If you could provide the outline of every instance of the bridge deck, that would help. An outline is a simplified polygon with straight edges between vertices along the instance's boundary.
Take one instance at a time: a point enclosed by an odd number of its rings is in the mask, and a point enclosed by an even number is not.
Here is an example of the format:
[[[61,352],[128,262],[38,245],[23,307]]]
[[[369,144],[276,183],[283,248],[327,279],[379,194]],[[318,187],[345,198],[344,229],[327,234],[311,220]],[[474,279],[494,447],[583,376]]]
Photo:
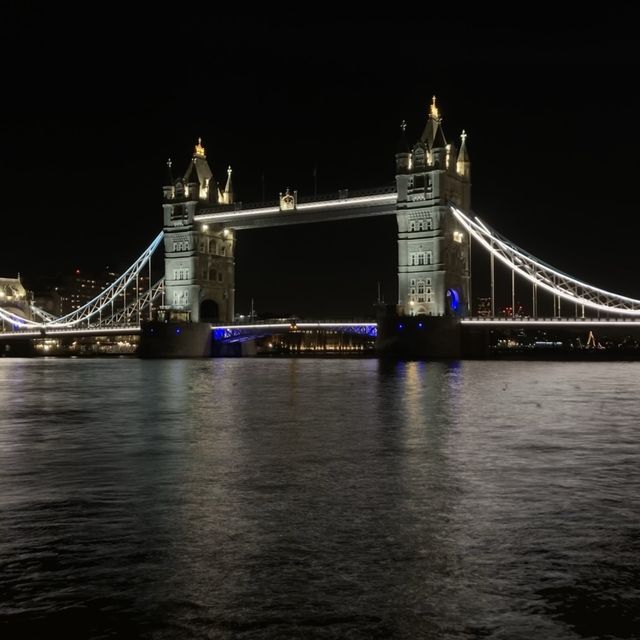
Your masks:
[[[287,320],[287,321],[244,324],[211,325],[212,330],[226,333],[261,334],[266,332],[281,333],[292,331],[315,330],[333,330],[359,332],[373,334],[377,333],[377,322],[310,322]],[[522,326],[577,326],[624,327],[640,326],[640,319],[626,318],[531,318],[506,318],[502,317],[488,318],[470,317],[459,320],[463,326],[470,326],[504,328]],[[123,325],[114,327],[77,327],[61,328],[52,327],[30,330],[0,331],[0,340],[13,339],[76,336],[135,335],[140,333],[140,327],[136,325]]]

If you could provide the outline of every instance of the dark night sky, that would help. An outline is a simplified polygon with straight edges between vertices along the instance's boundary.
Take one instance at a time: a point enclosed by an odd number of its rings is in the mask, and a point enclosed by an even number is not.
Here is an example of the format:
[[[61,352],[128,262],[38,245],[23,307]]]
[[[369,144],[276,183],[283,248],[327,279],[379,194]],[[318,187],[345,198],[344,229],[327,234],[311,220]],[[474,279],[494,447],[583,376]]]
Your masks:
[[[437,94],[449,140],[466,128],[472,164],[472,202],[476,213],[527,251],[588,282],[638,298],[638,198],[640,97],[635,36],[624,15],[560,24],[550,14],[533,22],[493,21],[490,28],[468,20],[375,20],[357,24],[322,20],[314,24],[258,21],[249,25],[227,19],[213,27],[169,23],[160,34],[100,13],[82,28],[51,29],[45,18],[32,22],[24,16],[6,21],[2,57],[12,62],[5,70],[0,140],[4,196],[0,276],[23,274],[27,282],[42,274],[62,274],[78,266],[86,271],[126,267],[146,246],[162,227],[161,193],[167,156],[178,170],[185,169],[198,136],[202,136],[215,176],[222,182],[227,164],[233,165],[237,198],[246,202],[260,199],[263,172],[268,199],[287,186],[311,194],[313,166],[317,164],[319,192],[391,184],[399,123],[406,118],[411,142],[422,132],[431,95]],[[238,233],[236,311],[247,311],[252,296],[257,310],[338,317],[371,315],[379,281],[388,302],[396,297],[396,247],[394,218]],[[475,271],[475,292],[486,290],[487,271]]]

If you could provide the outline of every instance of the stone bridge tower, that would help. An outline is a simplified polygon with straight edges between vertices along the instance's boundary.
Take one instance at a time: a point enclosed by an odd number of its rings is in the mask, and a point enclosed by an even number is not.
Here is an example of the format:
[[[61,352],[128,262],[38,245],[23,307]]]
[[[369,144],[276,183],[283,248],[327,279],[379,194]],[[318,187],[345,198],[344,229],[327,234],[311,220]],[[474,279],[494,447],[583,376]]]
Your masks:
[[[161,310],[163,318],[195,322],[231,322],[234,317],[234,232],[219,225],[200,225],[193,221],[201,206],[232,204],[234,200],[230,167],[224,192],[219,188],[207,160],[200,138],[192,158],[183,177],[174,180],[169,160],[167,185],[163,189],[165,268],[165,303]]]
[[[410,149],[406,139],[404,122],[396,162],[398,244],[398,310],[400,314],[462,317],[471,314],[470,292],[471,288],[470,241],[468,235],[457,223],[446,204],[451,203],[464,211],[470,210],[470,164],[465,142],[466,134],[462,131],[460,148],[446,141],[442,126],[442,120],[434,95],[425,129],[418,141]]]

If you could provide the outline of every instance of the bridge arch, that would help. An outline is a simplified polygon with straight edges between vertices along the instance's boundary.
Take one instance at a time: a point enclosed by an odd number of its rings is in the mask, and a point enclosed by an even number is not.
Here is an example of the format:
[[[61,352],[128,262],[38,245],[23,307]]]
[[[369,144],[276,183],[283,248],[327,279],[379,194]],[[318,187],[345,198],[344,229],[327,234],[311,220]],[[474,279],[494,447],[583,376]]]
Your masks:
[[[220,315],[219,306],[217,302],[209,298],[205,298],[200,302],[199,317],[201,322],[218,322],[220,319]]]
[[[454,287],[450,287],[452,288],[447,289],[446,296],[447,303],[448,315],[452,315],[458,317],[465,315],[460,293],[458,289]]]

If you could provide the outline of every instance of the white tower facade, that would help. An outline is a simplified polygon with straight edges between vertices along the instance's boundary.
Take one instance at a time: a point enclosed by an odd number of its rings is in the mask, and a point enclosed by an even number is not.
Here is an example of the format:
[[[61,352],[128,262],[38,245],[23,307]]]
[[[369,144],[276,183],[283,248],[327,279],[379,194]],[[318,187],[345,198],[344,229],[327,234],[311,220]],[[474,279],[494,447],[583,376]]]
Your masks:
[[[230,167],[224,194],[219,188],[207,161],[204,148],[199,140],[184,177],[174,180],[171,174],[171,162],[168,163],[169,171],[168,185],[163,188],[165,267],[165,298],[162,310],[165,318],[195,322],[232,322],[234,315],[234,232],[219,225],[197,225],[193,219],[201,206],[233,203]]]
[[[406,141],[404,122],[402,126],[401,144],[396,155],[398,250],[398,310],[400,314],[462,317],[471,314],[470,292],[471,288],[470,241],[467,233],[461,228],[448,208],[449,202],[466,212],[470,210],[470,163],[466,146],[466,134],[462,132],[460,149],[446,141],[442,127],[442,119],[434,96],[424,133],[411,149]]]

